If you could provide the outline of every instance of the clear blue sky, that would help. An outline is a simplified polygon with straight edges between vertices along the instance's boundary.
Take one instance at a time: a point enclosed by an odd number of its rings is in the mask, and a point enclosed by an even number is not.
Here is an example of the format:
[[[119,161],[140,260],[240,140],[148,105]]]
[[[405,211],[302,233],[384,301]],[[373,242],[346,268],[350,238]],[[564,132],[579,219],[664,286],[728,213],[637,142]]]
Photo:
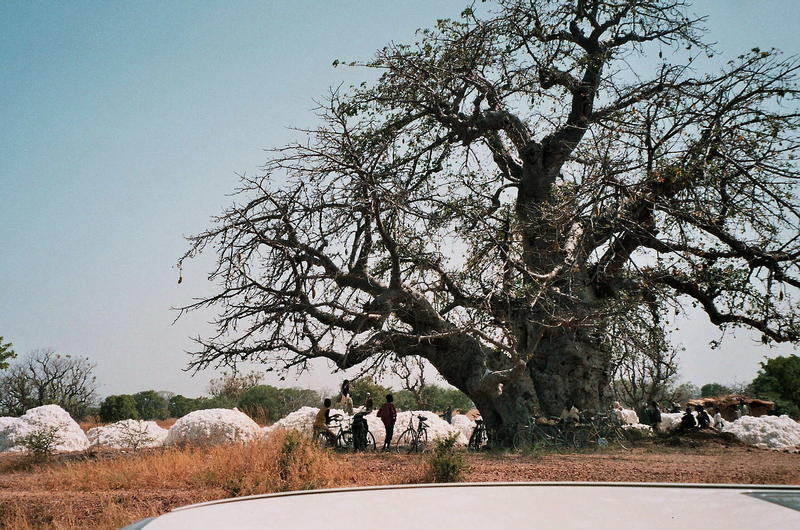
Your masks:
[[[365,59],[389,40],[410,41],[415,29],[458,14],[466,2],[434,0],[203,2],[50,2],[8,0],[0,4],[0,333],[20,352],[49,347],[64,353],[88,356],[95,364],[101,394],[132,392],[150,388],[199,395],[213,372],[192,378],[183,371],[190,337],[208,328],[199,314],[172,324],[175,314],[169,309],[206,290],[208,261],[194,263],[185,272],[185,281],[178,286],[174,263],[186,248],[183,236],[201,230],[230,200],[224,196],[236,186],[236,173],[256,173],[267,156],[262,149],[282,145],[298,136],[286,127],[314,125],[313,101],[330,86],[368,79],[369,73],[330,66],[334,59]],[[696,12],[709,12],[710,40],[717,41],[724,57],[755,47],[778,47],[790,54],[799,53],[800,2],[789,0],[760,1],[698,0]],[[704,343],[717,336],[699,317],[682,324],[679,337],[689,350],[682,357],[682,377],[697,383],[751,380],[763,355],[792,352],[790,347],[766,352],[744,335],[727,341],[722,351],[709,353]],[[327,375],[324,365],[298,383],[333,389],[339,378]]]

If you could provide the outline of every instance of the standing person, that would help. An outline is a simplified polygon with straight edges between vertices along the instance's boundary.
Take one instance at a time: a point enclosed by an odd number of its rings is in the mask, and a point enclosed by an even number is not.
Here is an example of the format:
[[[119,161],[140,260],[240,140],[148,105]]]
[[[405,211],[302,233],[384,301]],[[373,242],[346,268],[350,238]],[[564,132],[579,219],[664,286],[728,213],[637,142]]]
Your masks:
[[[341,385],[341,392],[340,392],[343,397],[345,396],[349,396],[350,392],[350,383],[348,379],[344,379]]]
[[[372,411],[374,407],[373,397],[372,399],[371,394],[372,393],[367,392],[364,407],[366,412],[368,413]]]
[[[348,395],[342,395],[340,402],[342,406],[342,408],[348,415],[352,416],[354,411],[353,402],[352,398]]]
[[[315,434],[323,434],[331,444],[335,443],[336,435],[330,430],[329,426],[331,418],[330,414],[331,400],[330,398],[324,398],[323,407],[317,412],[313,426]]]
[[[645,409],[643,415],[644,423],[650,426],[655,428],[656,425],[661,422],[661,412],[656,401],[651,401],[649,406]]]
[[[382,421],[385,427],[386,435],[384,442],[383,449],[388,451],[390,447],[397,415],[396,407],[393,404],[393,394],[389,394],[385,396],[386,402],[381,406],[377,413],[377,415]]]

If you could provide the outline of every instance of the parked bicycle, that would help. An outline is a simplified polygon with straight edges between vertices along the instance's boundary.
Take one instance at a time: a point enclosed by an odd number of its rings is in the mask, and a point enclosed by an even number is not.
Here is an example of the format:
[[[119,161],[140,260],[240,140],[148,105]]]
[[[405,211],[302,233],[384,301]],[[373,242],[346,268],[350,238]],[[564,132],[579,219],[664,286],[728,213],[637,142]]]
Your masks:
[[[317,432],[316,436],[322,444],[336,449],[349,450],[356,448],[352,426],[352,419],[346,423],[341,415],[335,414],[330,417],[330,425],[333,436],[325,432]],[[366,430],[363,450],[375,450],[376,444],[374,435],[370,432]]]
[[[468,444],[468,451],[479,451],[485,448],[488,443],[488,433],[485,424],[482,419],[478,418],[476,421],[476,425],[470,437]]]
[[[550,448],[569,448],[602,447],[613,443],[626,450],[626,444],[627,438],[626,433],[616,416],[612,414],[593,414],[585,417],[579,422],[567,422],[555,417],[546,417],[532,418],[527,424],[517,427],[513,440],[514,449],[522,449],[535,447]]]
[[[404,447],[409,453],[414,452],[424,452],[428,443],[428,435],[427,430],[429,426],[425,421],[427,418],[421,414],[416,416],[412,415],[407,428],[399,436],[395,445],[395,449],[399,452]],[[414,417],[418,418],[418,423],[415,429],[414,424]]]

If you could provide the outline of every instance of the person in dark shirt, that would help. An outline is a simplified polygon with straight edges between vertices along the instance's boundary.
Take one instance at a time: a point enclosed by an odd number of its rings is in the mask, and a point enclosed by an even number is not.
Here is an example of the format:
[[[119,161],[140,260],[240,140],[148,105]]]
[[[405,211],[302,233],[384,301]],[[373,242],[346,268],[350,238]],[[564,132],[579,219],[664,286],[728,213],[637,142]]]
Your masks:
[[[383,448],[385,450],[389,450],[393,434],[394,426],[396,421],[397,413],[395,406],[393,404],[393,395],[389,393],[386,397],[386,401],[380,408],[377,413],[377,415],[382,421],[384,425],[386,433]]]
[[[364,406],[366,412],[368,413],[372,411],[374,407],[373,397],[372,399],[371,394],[369,391],[366,395],[366,398]]]
[[[344,396],[349,396],[350,392],[350,383],[348,379],[346,379],[342,382],[341,387],[341,394],[344,398]]]
[[[697,413],[697,424],[700,429],[705,429],[709,428],[711,422],[711,418],[701,405],[696,405],[695,409]]]
[[[683,416],[682,416],[680,425],[678,429],[680,433],[684,433],[697,427],[697,422],[694,415],[692,413],[691,407],[688,405]]]
[[[661,412],[656,401],[651,401],[649,406],[644,411],[643,417],[644,423],[652,427],[654,427],[661,422]]]

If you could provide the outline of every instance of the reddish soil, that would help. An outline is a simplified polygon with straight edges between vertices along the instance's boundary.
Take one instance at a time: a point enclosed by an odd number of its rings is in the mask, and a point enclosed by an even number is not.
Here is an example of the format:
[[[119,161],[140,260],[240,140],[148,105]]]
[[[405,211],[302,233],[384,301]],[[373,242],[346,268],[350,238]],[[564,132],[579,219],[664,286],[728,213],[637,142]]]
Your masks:
[[[584,481],[773,484],[800,484],[800,454],[755,449],[717,436],[644,441],[627,450],[617,448],[586,452],[514,454],[465,454],[467,467],[462,480],[472,482],[513,481]],[[172,488],[168,479],[159,487],[114,489],[85,487],[49,489],[39,481],[46,469],[27,469],[7,455],[0,458],[0,527],[31,527],[72,528],[75,521],[94,521],[94,528],[115,528],[144,516],[162,513],[178,506],[225,496],[220,489],[191,488],[176,482]],[[379,454],[336,454],[333,458],[341,464],[339,479],[331,486],[338,487],[417,483],[424,480],[427,455]],[[86,459],[114,460],[123,456],[105,452],[78,456],[62,455],[58,460],[65,462]],[[23,507],[32,525],[16,525],[2,514],[16,507]],[[67,522],[55,525],[54,516],[66,512],[71,514]],[[107,512],[116,505],[120,512],[112,520]]]

